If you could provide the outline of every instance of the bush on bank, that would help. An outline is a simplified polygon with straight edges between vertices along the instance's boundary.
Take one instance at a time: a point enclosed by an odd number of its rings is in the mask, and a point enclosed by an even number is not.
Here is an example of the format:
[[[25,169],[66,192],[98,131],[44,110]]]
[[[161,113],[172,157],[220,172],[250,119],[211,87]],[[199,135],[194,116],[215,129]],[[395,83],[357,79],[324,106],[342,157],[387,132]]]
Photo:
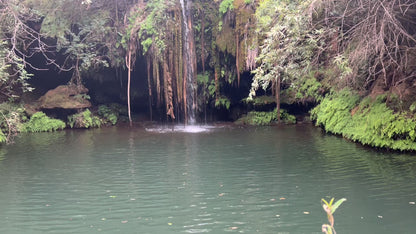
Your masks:
[[[239,119],[235,122],[236,124],[249,125],[270,125],[277,122],[277,109],[273,109],[275,110],[268,112],[256,111],[252,111],[248,113],[244,116]],[[283,123],[287,123],[292,124],[296,123],[296,117],[292,115],[289,114],[286,110],[282,109],[280,111],[280,116]]]
[[[66,125],[62,120],[50,118],[51,117],[46,116],[46,114],[42,112],[36,112],[36,113],[32,115],[29,121],[22,124],[20,128],[20,132],[50,132],[64,129]]]
[[[350,140],[374,147],[385,148],[403,151],[416,151],[416,119],[414,115],[409,112],[395,112],[386,105],[386,95],[382,95],[375,98],[367,97],[362,99],[356,94],[348,90],[343,90],[338,93],[332,93],[328,95],[322,100],[320,104],[311,111],[311,118],[315,121],[316,125],[320,126],[327,132],[338,134]]]

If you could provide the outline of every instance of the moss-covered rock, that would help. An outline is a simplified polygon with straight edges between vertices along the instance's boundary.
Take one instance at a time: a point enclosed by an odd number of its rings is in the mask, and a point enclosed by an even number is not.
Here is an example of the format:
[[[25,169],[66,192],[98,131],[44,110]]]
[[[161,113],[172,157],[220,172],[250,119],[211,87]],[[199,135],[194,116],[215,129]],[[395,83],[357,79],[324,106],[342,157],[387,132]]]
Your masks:
[[[54,89],[50,90],[44,95],[40,97],[37,103],[37,109],[53,109],[57,108],[68,109],[80,109],[87,108],[91,107],[91,103],[87,99],[89,98],[87,94],[88,93],[88,89],[82,86],[70,85],[60,85]]]

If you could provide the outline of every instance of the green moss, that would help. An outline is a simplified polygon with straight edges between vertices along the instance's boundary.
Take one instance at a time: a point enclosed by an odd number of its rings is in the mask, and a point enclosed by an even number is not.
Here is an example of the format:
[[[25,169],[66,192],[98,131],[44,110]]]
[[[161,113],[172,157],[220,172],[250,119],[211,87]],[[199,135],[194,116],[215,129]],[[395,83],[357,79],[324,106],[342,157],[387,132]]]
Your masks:
[[[234,29],[227,24],[226,25],[222,25],[222,20],[221,22],[221,29],[221,33],[218,34],[216,38],[215,43],[219,51],[226,53],[233,54],[235,54],[236,48]]]
[[[86,110],[80,113],[69,116],[68,117],[68,123],[71,128],[95,128],[100,127],[103,121],[98,117],[93,115],[89,109],[86,109]]]
[[[36,112],[36,113],[32,115],[29,121],[21,125],[20,132],[48,132],[60,130],[64,129],[66,125],[65,124],[62,120],[50,118],[51,117],[46,116],[46,114],[42,112]]]
[[[368,97],[361,100],[358,96],[349,91],[342,91],[342,92],[325,97],[319,105],[311,111],[311,115],[318,125],[322,126],[328,132],[339,134],[349,139],[369,146],[399,150],[413,151],[416,150],[416,121],[415,117],[404,112],[396,113],[386,105],[386,95],[380,96],[374,100]]]
[[[264,112],[252,111],[235,122],[236,124],[251,125],[261,125],[259,126],[269,125],[273,124],[277,122],[277,109],[273,109],[275,110],[268,112]],[[281,120],[285,123],[293,124],[296,123],[296,117],[292,115],[289,114],[286,110],[282,109],[281,108],[280,114]]]

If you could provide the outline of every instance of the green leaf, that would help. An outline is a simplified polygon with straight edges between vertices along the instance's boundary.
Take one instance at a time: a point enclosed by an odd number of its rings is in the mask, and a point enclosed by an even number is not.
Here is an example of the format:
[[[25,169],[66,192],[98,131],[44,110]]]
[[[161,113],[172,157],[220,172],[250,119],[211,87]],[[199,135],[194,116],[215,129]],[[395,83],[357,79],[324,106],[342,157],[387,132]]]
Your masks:
[[[332,205],[331,209],[332,215],[340,205],[347,200],[346,198],[343,198],[339,199],[339,200],[335,202],[336,203]],[[330,200],[333,201],[333,200],[334,199]]]

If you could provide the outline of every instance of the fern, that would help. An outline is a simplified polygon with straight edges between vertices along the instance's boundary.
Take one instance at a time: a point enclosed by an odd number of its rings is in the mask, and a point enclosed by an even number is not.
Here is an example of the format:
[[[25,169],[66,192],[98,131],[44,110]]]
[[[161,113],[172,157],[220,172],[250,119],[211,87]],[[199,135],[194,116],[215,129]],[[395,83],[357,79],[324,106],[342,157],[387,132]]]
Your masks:
[[[231,104],[230,100],[226,97],[224,96],[220,96],[215,102],[215,107],[220,108],[220,107],[224,107],[228,110],[229,109]]]
[[[316,121],[316,124],[322,126],[326,131],[341,135],[344,137],[363,144],[375,147],[392,149],[397,150],[416,150],[416,120],[414,117],[410,118],[408,113],[402,112],[396,113],[386,105],[386,95],[379,96],[375,99],[368,97],[360,101],[358,95],[354,94],[351,91],[345,90],[337,94],[332,94],[324,98],[320,104],[310,112],[312,119]]]
[[[277,122],[277,109],[272,110],[274,111],[266,112],[253,111],[249,112],[246,116],[244,116],[236,121],[237,124],[253,125],[262,126],[266,125],[270,125]],[[285,123],[293,124],[296,123],[296,117],[292,115],[289,114],[286,110],[282,109],[281,108],[280,113],[281,120]]]
[[[93,115],[89,109],[88,109],[83,112],[69,116],[68,117],[68,123],[71,128],[95,128],[100,127],[103,121],[98,117]]]
[[[50,118],[44,113],[42,112],[36,112],[36,113],[32,115],[29,121],[21,125],[20,132],[48,132],[60,130],[64,129],[66,125],[65,124],[62,120]]]
[[[98,108],[98,115],[102,117],[104,123],[110,123],[113,125],[115,125],[117,123],[119,115],[118,111],[116,109],[109,107],[105,105],[100,105]]]

